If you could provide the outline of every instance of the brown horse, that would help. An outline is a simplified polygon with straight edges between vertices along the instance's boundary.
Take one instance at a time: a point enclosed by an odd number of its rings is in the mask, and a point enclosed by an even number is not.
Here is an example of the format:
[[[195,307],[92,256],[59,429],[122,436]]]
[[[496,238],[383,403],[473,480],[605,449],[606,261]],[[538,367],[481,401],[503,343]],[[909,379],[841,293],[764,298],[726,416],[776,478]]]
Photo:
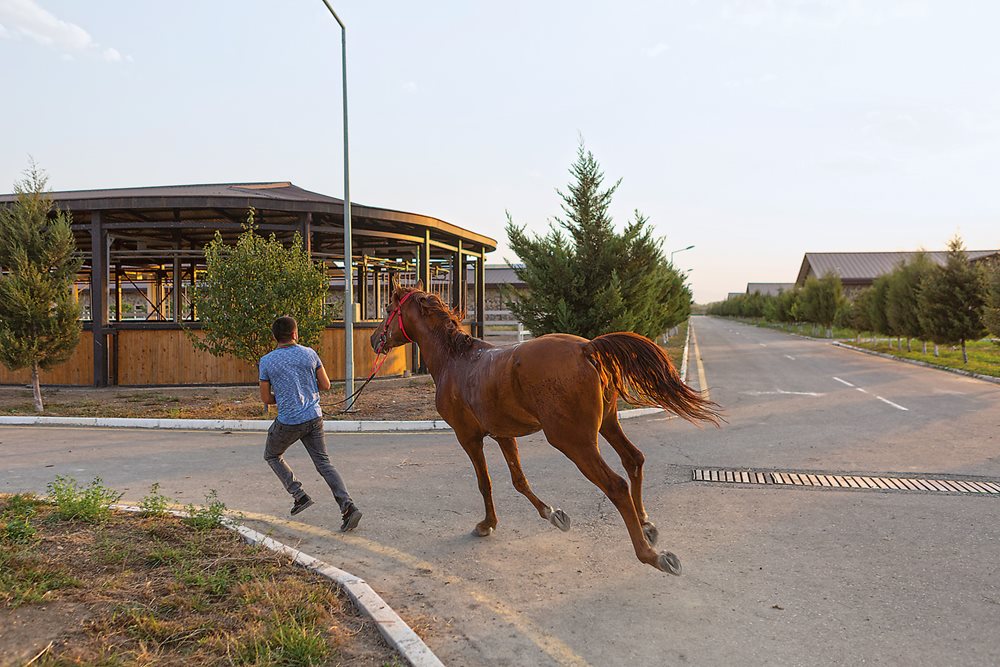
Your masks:
[[[452,429],[473,463],[485,505],[485,518],[475,526],[475,535],[489,536],[498,524],[484,450],[484,436],[492,437],[499,445],[508,466],[514,487],[532,503],[540,515],[565,532],[570,529],[570,517],[536,497],[522,471],[515,438],[542,431],[549,443],[571,460],[614,504],[624,520],[638,560],[674,575],[682,571],[678,557],[667,551],[656,553],[657,528],[650,522],[642,501],[643,453],[631,443],[622,430],[616,413],[619,394],[633,405],[661,406],[692,422],[709,421],[718,425],[718,406],[684,384],[666,354],[649,339],[633,333],[612,333],[589,340],[568,334],[551,334],[511,346],[497,347],[465,334],[458,314],[445,305],[438,296],[421,291],[419,282],[416,289],[394,286],[386,317],[370,339],[377,354],[408,342],[416,342],[436,385],[436,408]],[[599,453],[599,432],[617,452],[629,477],[628,483],[608,466]]]

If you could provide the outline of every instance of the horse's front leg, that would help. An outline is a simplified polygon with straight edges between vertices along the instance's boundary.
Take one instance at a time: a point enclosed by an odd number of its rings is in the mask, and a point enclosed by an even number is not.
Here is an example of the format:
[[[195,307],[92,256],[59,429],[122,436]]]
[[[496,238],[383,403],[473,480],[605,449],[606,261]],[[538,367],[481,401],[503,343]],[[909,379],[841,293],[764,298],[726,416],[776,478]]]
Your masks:
[[[483,433],[469,434],[460,434],[456,431],[460,443],[472,462],[476,473],[479,489],[483,497],[485,508],[485,519],[477,524],[473,532],[476,536],[487,536],[492,534],[498,523],[498,519],[495,510],[492,492],[492,486],[484,451]]]

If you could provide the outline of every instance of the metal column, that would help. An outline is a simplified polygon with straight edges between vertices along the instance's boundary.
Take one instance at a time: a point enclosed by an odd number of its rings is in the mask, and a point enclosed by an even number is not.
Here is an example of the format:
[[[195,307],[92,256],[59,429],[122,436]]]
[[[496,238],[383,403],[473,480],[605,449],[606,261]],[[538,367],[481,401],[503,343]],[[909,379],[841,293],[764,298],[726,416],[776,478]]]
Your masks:
[[[107,341],[108,317],[107,298],[109,289],[107,235],[103,227],[101,211],[94,211],[91,216],[91,305],[93,344],[94,385],[98,387],[108,386],[108,350]]]

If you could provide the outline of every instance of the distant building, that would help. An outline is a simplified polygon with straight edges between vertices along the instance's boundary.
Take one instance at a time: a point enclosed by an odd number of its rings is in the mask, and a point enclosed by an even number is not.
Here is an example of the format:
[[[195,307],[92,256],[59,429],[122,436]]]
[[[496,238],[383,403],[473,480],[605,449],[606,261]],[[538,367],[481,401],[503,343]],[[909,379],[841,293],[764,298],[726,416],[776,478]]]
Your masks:
[[[853,292],[871,285],[878,277],[892,272],[901,264],[912,260],[919,252],[863,252],[841,253],[805,253],[795,285],[803,286],[808,278],[813,277],[820,278],[831,273],[839,276],[846,292]],[[970,250],[965,253],[970,262],[980,261],[988,257],[1000,255],[1000,250]],[[943,266],[947,258],[947,251],[928,251],[924,253],[931,261]]]
[[[743,293],[745,292],[730,292],[727,296],[727,300],[728,300],[746,295]]]
[[[485,321],[495,320],[513,320],[513,316],[507,307],[505,301],[505,288],[510,287],[521,289],[526,289],[526,285],[517,275],[514,269],[506,264],[485,264]],[[469,274],[469,284],[474,283],[472,271],[474,267],[470,267]],[[517,264],[519,268],[524,265]]]
[[[790,291],[795,287],[795,283],[748,283],[745,294],[748,295],[758,293],[764,296],[777,296],[783,292]]]

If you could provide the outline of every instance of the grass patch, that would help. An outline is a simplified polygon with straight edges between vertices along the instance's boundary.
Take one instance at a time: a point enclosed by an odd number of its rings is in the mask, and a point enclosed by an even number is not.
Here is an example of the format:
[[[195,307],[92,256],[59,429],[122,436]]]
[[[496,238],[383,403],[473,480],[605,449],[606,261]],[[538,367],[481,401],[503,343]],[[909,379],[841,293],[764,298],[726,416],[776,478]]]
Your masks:
[[[330,582],[268,550],[247,545],[236,534],[215,524],[195,527],[174,516],[110,511],[100,523],[62,520],[59,506],[25,495],[0,497],[0,514],[5,522],[12,517],[29,517],[37,532],[27,541],[0,540],[0,607],[10,609],[24,605],[73,602],[91,609],[87,618],[67,622],[79,624],[59,629],[55,644],[34,663],[40,665],[140,665],[155,664],[300,666],[334,664],[374,666],[399,665],[398,656],[382,642],[373,624],[357,615],[349,601]],[[224,505],[213,495],[205,512],[220,517]]]
[[[907,352],[905,340],[901,350],[893,340],[891,348],[888,340],[879,340],[874,343],[870,340],[858,342],[853,339],[845,341],[854,346],[890,354],[897,357],[916,360],[943,367],[957,369],[994,377],[1000,377],[1000,347],[987,339],[967,343],[968,364],[963,363],[960,346],[939,346],[939,356],[934,356],[932,344],[928,344],[928,352],[923,354],[921,342],[911,341],[911,350]]]

